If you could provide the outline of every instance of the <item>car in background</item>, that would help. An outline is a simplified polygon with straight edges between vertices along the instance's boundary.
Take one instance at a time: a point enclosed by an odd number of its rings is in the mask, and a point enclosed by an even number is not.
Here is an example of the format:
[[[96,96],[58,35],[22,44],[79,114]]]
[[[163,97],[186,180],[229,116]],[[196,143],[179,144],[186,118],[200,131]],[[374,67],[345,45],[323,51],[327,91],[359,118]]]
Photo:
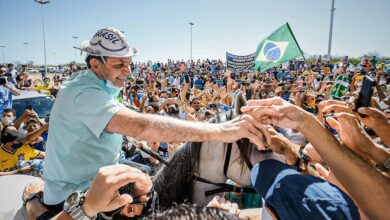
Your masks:
[[[38,69],[30,68],[26,68],[25,70],[30,73],[37,73],[40,71]]]
[[[48,121],[49,116],[54,103],[54,99],[47,95],[36,91],[21,90],[21,94],[18,96],[13,96],[13,100],[12,107],[15,109],[17,118],[21,116],[26,109],[27,108],[32,108],[37,113],[40,118],[43,118]]]

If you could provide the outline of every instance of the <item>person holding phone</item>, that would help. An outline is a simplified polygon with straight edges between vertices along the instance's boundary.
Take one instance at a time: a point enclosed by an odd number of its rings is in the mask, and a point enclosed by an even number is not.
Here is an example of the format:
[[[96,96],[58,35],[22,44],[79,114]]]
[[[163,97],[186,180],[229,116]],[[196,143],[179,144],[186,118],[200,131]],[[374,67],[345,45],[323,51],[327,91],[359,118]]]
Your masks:
[[[8,108],[12,108],[12,101],[13,95],[18,96],[20,95],[20,91],[17,89],[13,83],[9,82],[8,81],[6,76],[0,76],[0,114],[2,114],[5,109]]]

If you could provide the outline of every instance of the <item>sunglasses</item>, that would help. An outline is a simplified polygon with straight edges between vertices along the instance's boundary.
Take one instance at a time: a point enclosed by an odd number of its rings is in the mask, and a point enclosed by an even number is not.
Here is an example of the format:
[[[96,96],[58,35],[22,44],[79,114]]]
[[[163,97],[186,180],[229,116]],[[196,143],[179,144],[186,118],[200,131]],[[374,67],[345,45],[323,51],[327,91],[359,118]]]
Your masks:
[[[150,197],[149,198],[149,200],[153,198],[154,192],[154,186],[152,186],[151,190],[145,193],[135,197],[133,197],[133,201],[132,204],[143,204],[148,202],[140,202],[140,198],[144,196]]]

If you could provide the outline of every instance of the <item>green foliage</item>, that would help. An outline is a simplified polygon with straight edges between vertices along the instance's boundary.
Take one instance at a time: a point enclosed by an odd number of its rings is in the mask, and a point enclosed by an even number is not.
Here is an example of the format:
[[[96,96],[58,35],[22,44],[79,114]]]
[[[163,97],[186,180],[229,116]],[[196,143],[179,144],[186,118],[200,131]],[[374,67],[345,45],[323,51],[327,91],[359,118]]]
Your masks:
[[[360,63],[360,58],[352,57],[350,57],[349,60],[349,62],[355,66]]]

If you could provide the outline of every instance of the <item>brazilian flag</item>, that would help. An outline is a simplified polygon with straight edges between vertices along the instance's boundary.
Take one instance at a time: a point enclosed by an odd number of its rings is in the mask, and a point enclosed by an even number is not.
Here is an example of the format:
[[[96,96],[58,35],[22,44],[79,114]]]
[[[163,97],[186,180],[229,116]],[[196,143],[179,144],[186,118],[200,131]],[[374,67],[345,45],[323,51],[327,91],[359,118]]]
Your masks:
[[[287,62],[298,57],[302,55],[301,49],[297,43],[295,38],[288,23],[286,23],[273,32],[273,33],[266,38],[262,40],[258,46],[256,51],[255,62],[255,70],[262,72],[268,69],[278,66],[283,63]]]

